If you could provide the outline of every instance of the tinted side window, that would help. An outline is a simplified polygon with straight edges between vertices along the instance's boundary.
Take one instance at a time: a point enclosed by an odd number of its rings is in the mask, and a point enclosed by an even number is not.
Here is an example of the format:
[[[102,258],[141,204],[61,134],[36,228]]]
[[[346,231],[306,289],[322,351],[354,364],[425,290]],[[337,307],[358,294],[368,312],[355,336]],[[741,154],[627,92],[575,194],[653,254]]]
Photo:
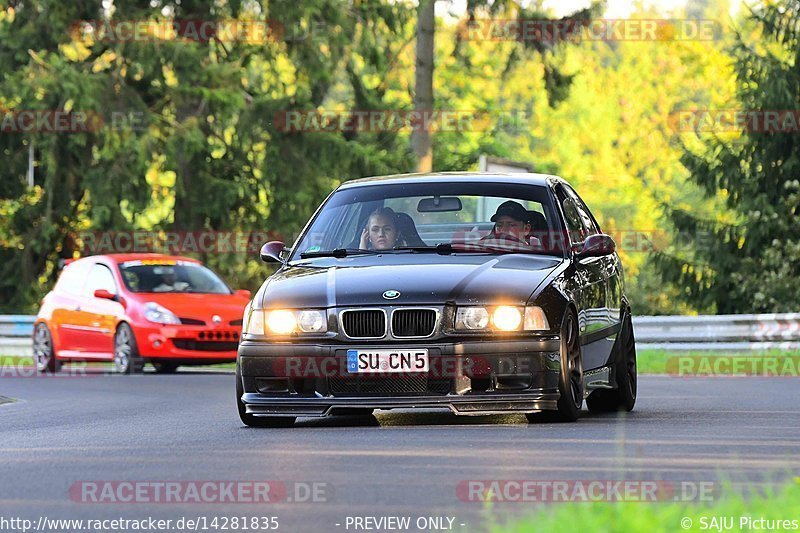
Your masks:
[[[573,189],[567,187],[566,189],[567,193],[574,203],[582,222],[582,224],[586,230],[588,235],[600,233],[600,229],[595,222],[588,208],[582,200]]]
[[[93,296],[96,290],[106,290],[115,295],[117,292],[116,284],[109,268],[101,264],[95,264],[90,271],[84,290],[84,294],[87,296]]]
[[[584,227],[580,213],[574,200],[566,195],[563,188],[558,188],[558,199],[561,204],[567,229],[572,243],[579,243],[583,242],[588,234],[586,228]]]
[[[593,220],[586,206],[573,190],[563,186],[558,188],[558,198],[563,210],[565,218],[565,222],[569,233],[571,242],[575,244],[581,243],[590,235],[599,233],[599,229]]]

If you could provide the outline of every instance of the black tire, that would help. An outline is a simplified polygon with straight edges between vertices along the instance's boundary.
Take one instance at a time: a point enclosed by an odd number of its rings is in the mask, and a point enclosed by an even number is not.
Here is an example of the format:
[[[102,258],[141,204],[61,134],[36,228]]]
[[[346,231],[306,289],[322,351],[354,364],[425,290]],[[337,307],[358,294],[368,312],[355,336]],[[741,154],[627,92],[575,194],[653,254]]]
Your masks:
[[[617,385],[617,389],[600,389],[593,392],[587,397],[587,406],[590,412],[596,413],[622,411],[631,411],[634,407],[636,400],[638,379],[636,365],[636,354],[635,341],[630,311],[625,315],[615,351],[615,359],[613,371]]]
[[[246,408],[240,397],[244,394],[240,368],[237,360],[236,369],[236,395],[237,407],[240,419],[246,425],[250,427],[277,428],[281,428],[290,427],[295,423],[296,417],[267,416],[267,417],[256,416],[246,413]]]
[[[128,324],[123,322],[118,327],[114,339],[114,357],[113,362],[117,372],[123,374],[137,374],[142,372],[144,365],[144,361],[139,353],[134,334],[132,329]]]
[[[37,371],[41,373],[58,373],[61,369],[61,362],[56,357],[51,332],[45,323],[40,322],[35,325],[33,336],[33,352],[36,365]]]
[[[157,374],[171,374],[175,373],[179,365],[176,363],[166,361],[151,361],[152,366]]]
[[[560,396],[557,403],[558,409],[554,411],[544,411],[526,415],[530,422],[573,422],[578,419],[583,402],[583,366],[577,318],[572,310],[568,310],[563,318],[560,332],[561,346],[560,350],[561,368],[559,383],[559,390]]]

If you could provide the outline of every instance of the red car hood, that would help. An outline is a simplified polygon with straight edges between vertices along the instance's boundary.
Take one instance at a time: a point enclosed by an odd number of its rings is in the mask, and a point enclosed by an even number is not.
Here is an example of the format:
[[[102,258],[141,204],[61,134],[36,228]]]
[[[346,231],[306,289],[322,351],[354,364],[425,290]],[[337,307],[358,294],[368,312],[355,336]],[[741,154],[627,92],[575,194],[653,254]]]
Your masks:
[[[148,302],[154,302],[161,305],[181,318],[190,318],[202,320],[211,325],[213,316],[218,315],[226,325],[233,320],[242,320],[243,312],[249,300],[240,296],[232,294],[189,294],[171,293],[167,294],[149,293],[140,293],[135,295],[142,304]]]

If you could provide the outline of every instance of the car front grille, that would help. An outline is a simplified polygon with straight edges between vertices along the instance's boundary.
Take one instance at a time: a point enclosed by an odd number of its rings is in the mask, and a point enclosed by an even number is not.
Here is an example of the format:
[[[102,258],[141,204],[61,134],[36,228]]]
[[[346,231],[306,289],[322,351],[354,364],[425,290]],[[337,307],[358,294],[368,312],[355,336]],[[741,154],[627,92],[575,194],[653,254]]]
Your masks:
[[[451,389],[451,379],[430,379],[427,374],[397,374],[399,375],[386,377],[382,376],[378,377],[363,375],[328,377],[328,383],[329,393],[335,396],[350,395],[370,395],[374,396],[393,395],[444,395],[449,393]]]
[[[197,351],[235,351],[238,347],[238,342],[234,341],[198,341],[190,339],[173,339],[174,344],[178,349]]]
[[[182,325],[205,325],[206,323],[205,321],[197,319],[184,317],[180,317],[179,319]]]
[[[376,338],[380,338],[385,335],[386,327],[386,314],[381,310],[348,310],[341,313],[342,326],[345,334],[349,337],[355,339]]]
[[[433,334],[436,323],[436,311],[429,309],[397,309],[392,316],[392,332],[395,337],[427,337]]]

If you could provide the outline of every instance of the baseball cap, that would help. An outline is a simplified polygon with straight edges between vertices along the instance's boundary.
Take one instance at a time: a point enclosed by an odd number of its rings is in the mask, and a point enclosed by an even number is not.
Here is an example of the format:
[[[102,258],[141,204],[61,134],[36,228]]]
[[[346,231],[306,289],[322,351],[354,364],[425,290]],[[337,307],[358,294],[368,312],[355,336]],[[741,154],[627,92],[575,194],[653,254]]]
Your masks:
[[[499,217],[506,216],[528,223],[530,219],[530,214],[520,203],[510,200],[501,204],[497,209],[496,213],[489,219],[493,222],[496,222]]]

